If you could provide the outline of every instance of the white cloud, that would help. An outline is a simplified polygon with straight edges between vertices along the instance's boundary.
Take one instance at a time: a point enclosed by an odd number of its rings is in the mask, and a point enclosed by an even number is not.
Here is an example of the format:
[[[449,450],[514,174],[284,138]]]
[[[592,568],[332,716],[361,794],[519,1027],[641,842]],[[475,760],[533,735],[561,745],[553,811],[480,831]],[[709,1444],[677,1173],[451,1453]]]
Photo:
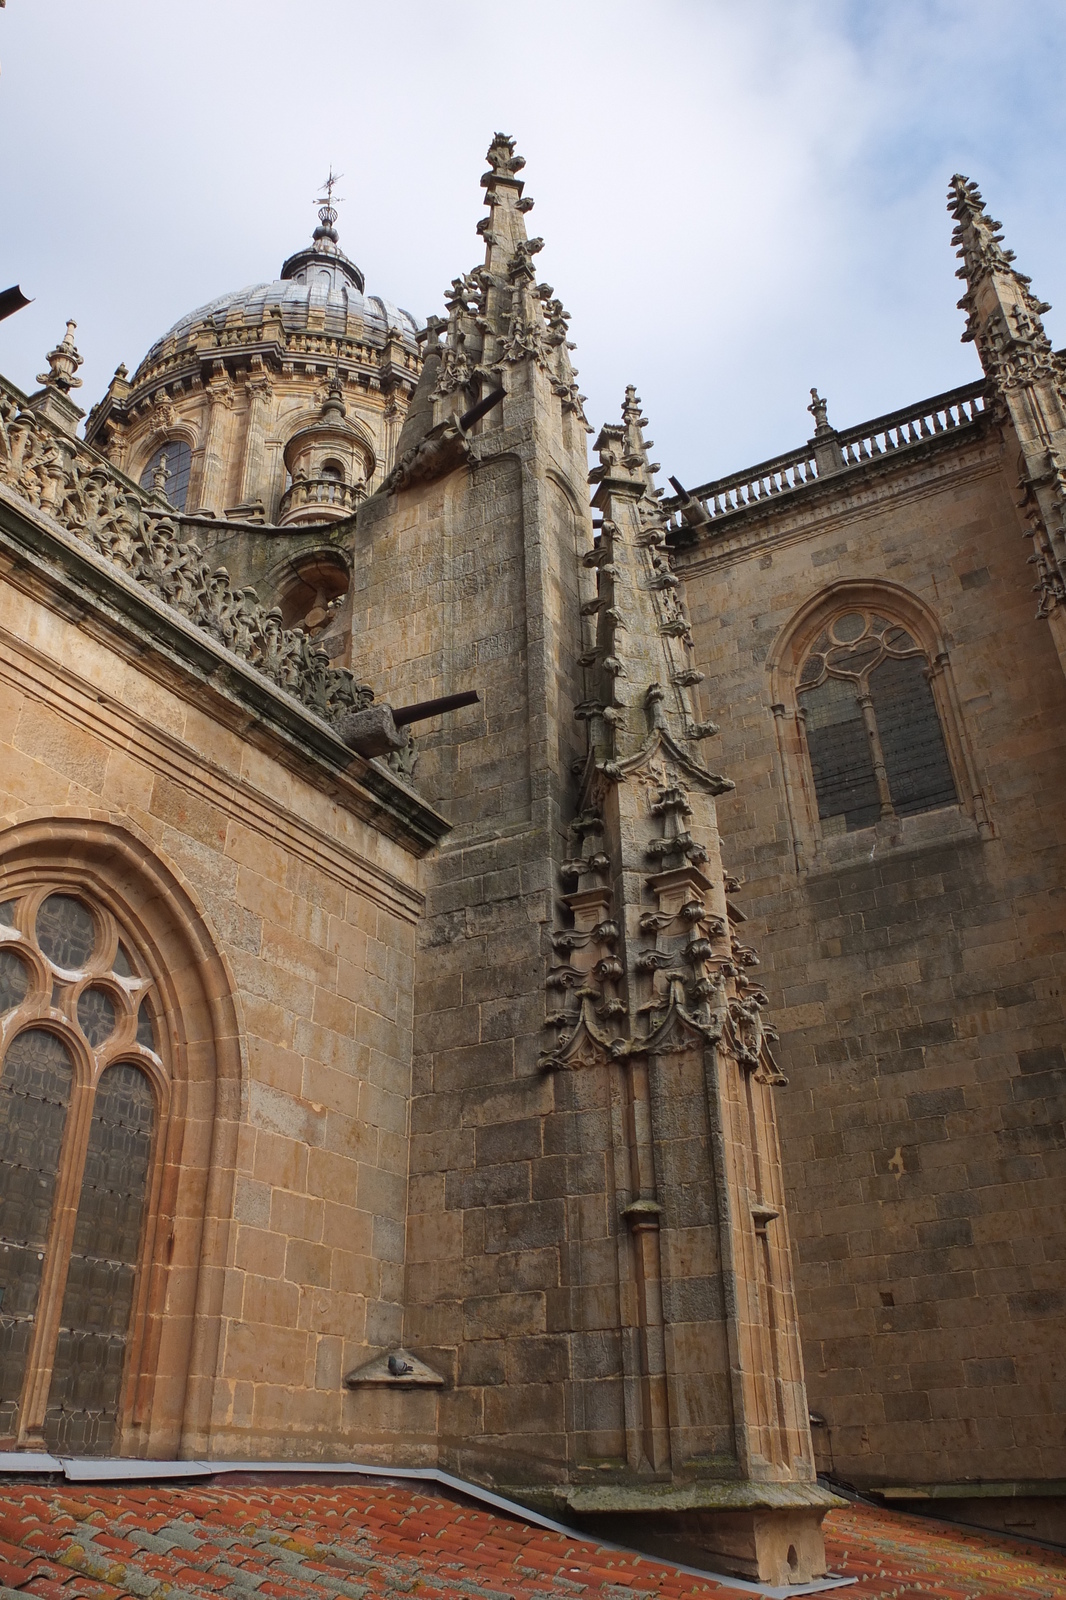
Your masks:
[[[0,369],[27,386],[71,314],[85,358],[83,401],[97,399],[119,359],[132,366],[174,318],[224,290],[271,276],[314,224],[310,203],[330,161],[343,173],[342,241],[378,290],[422,316],[439,307],[444,284],[477,259],[483,149],[497,126],[517,136],[546,249],[538,262],[570,311],[592,421],[616,414],[625,382],[639,385],[664,467],[692,483],[798,445],[808,432],[807,389],[817,383],[842,426],[977,376],[973,347],[962,347],[944,190],[957,166],[978,179],[1042,296],[1062,293],[1064,224],[1057,152],[1063,147],[1061,4],[1034,0],[1021,11],[987,0],[898,0],[889,8],[861,0],[658,0],[554,0],[506,9],[483,0],[302,3],[298,0],[190,0],[166,8],[132,0],[11,0],[0,18],[0,141],[4,149],[0,278],[37,297],[34,306],[0,327]]]

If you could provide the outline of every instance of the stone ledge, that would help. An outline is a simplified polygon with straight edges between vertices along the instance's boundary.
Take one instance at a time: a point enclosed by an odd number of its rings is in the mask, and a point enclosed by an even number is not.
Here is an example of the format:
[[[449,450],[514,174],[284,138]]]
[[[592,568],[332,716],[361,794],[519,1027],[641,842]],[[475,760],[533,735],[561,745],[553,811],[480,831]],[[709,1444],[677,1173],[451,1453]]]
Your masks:
[[[395,1389],[406,1389],[420,1387],[443,1388],[445,1379],[426,1363],[402,1347],[398,1347],[391,1351],[386,1351],[345,1375],[342,1383],[349,1390],[378,1386]]]
[[[973,817],[957,806],[903,818],[901,828],[888,832],[877,826],[860,829],[850,833],[824,836],[815,844],[812,865],[800,876],[805,882],[855,868],[895,860],[932,849],[940,849],[954,845],[980,844],[988,837]]]
[[[1066,1480],[1061,1479],[1031,1480],[987,1481],[876,1487],[869,1489],[868,1494],[893,1502],[897,1501],[1048,1497],[1066,1497]]]
[[[844,1506],[849,1502],[817,1483],[762,1483],[745,1480],[738,1482],[699,1482],[687,1484],[593,1485],[567,1489],[563,1497],[568,1510],[578,1515],[625,1512],[774,1509],[783,1510],[814,1508],[824,1512]]]

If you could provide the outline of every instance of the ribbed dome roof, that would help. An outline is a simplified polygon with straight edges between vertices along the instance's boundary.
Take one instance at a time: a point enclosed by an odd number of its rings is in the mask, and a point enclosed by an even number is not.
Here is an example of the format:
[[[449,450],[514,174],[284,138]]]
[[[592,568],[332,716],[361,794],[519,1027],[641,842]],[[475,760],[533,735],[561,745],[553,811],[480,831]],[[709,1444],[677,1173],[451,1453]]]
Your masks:
[[[311,244],[286,259],[277,280],[254,284],[220,296],[179,319],[149,351],[145,361],[150,364],[171,340],[179,347],[196,328],[211,322],[218,328],[228,325],[259,326],[275,308],[286,331],[297,333],[307,329],[311,308],[324,309],[324,334],[363,339],[374,345],[383,345],[390,328],[398,330],[409,350],[418,351],[415,335],[419,326],[416,318],[379,295],[363,296],[364,278],[358,267],[339,249],[336,231],[331,224],[336,213],[322,214],[324,224],[316,229]]]
[[[179,319],[148,353],[148,360],[155,358],[170,339],[179,344],[197,327],[209,321],[220,327],[235,321],[254,326],[262,323],[270,309],[278,308],[284,328],[295,333],[306,329],[310,307],[324,306],[324,333],[339,336],[368,337],[372,343],[384,343],[388,328],[398,328],[410,349],[417,349],[415,335],[420,323],[410,314],[379,295],[364,296],[352,285],[345,283],[332,287],[327,283],[280,280],[255,284],[220,296]]]

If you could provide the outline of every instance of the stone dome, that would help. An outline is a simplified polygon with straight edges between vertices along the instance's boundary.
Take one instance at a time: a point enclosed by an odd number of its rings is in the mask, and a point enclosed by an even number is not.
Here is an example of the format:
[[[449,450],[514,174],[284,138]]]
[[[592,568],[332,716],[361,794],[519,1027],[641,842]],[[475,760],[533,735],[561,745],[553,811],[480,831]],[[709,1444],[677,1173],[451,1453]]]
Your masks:
[[[414,316],[380,295],[363,296],[363,274],[337,249],[325,249],[317,238],[311,247],[287,259],[277,280],[253,284],[220,296],[181,317],[150,349],[142,365],[151,365],[167,347],[179,350],[197,329],[210,325],[219,330],[229,326],[259,327],[276,310],[287,333],[300,333],[312,326],[328,335],[365,340],[373,345],[383,345],[390,330],[399,331],[406,346],[417,354],[416,333],[420,324]],[[323,322],[311,313],[321,309]]]
[[[381,296],[365,294],[363,272],[339,247],[333,206],[324,203],[311,240],[283,263],[277,278],[223,294],[183,316],[150,349],[130,379],[122,367],[86,424],[86,439],[147,488],[162,470],[176,509],[230,520],[285,525],[296,522],[323,523],[345,516],[387,476],[421,366],[417,319]]]

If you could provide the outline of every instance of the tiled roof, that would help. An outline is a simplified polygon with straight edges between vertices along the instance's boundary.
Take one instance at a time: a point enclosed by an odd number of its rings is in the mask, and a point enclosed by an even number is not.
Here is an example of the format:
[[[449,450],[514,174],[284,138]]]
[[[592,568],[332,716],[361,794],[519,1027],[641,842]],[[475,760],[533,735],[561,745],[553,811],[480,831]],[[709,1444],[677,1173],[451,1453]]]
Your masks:
[[[195,1600],[378,1600],[445,1600],[667,1600],[706,1596],[742,1600],[741,1591],[652,1560],[530,1525],[462,1500],[392,1482],[260,1483],[218,1478],[209,1487],[7,1484],[0,1488],[0,1600],[12,1600],[11,1590],[51,1600]],[[827,1517],[831,1567],[860,1581],[839,1593],[858,1600],[1061,1600],[1066,1594],[1066,1556],[897,1514],[853,1505]]]

